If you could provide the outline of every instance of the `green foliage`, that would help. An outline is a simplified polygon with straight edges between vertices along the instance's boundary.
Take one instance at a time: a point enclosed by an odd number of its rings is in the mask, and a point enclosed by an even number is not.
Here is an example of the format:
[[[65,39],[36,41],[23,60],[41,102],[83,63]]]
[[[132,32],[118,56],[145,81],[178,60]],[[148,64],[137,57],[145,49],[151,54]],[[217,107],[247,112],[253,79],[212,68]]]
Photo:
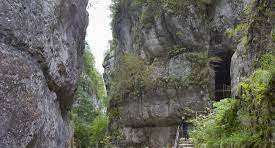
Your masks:
[[[153,6],[147,7],[141,12],[139,19],[140,23],[142,26],[142,27],[146,28],[150,28],[152,25],[153,24],[155,23],[155,17],[159,17],[161,14],[161,9],[157,7],[159,6],[156,5],[151,5]]]
[[[92,136],[91,134],[91,139],[94,144],[98,146],[101,145],[101,147],[105,144],[104,142],[105,136],[106,138],[106,133],[108,124],[108,120],[107,116],[106,116],[102,114],[100,114],[100,115],[96,117],[93,121],[91,125],[91,130]]]
[[[195,125],[195,129],[191,133],[193,139],[196,146],[200,147],[213,148],[218,148],[222,147],[227,148],[240,148],[238,147],[248,148],[252,147],[258,144],[261,137],[260,133],[255,133],[251,130],[244,130],[244,128],[240,127],[240,121],[238,118],[237,114],[239,106],[239,101],[230,98],[226,99],[219,101],[221,102],[214,103],[214,108],[215,106],[214,112],[206,117],[201,117],[194,121]]]
[[[106,126],[108,122],[107,117],[103,115],[106,108],[107,103],[107,98],[105,89],[102,78],[95,68],[94,59],[93,55],[90,52],[87,45],[83,56],[83,71],[80,76],[77,89],[76,100],[71,113],[73,123],[74,131],[74,146],[78,148],[83,148],[94,147],[100,144],[103,139],[102,137],[105,133]],[[95,98],[99,102],[97,107],[93,102]]]
[[[119,129],[121,125],[117,124],[120,117],[120,106],[122,102],[125,99],[129,96],[139,96],[152,86],[151,73],[151,68],[150,66],[146,64],[144,60],[138,56],[131,54],[125,54],[121,56],[119,63],[111,75],[111,86],[109,94],[110,95],[110,99],[108,111],[108,115],[111,123],[110,130],[111,140],[112,140],[116,139],[116,141],[122,137],[121,133]]]
[[[182,47],[174,47],[174,49],[170,50],[168,53],[170,58],[171,58],[178,55],[188,51],[186,48]]]
[[[231,99],[226,99],[214,104],[215,109],[213,113],[206,117],[201,117],[195,120],[194,121],[195,129],[191,134],[195,144],[199,147],[218,147],[222,142],[223,144],[222,138],[224,138],[228,136],[228,132],[227,131],[231,130],[230,128],[234,125],[236,120],[234,120],[235,116],[236,101]],[[226,112],[231,113],[227,115],[226,116]],[[223,122],[226,121],[228,122]]]
[[[76,114],[73,114],[72,116],[73,121],[74,133],[74,147],[79,148],[87,148],[92,146],[91,140],[90,137],[90,133],[86,131],[90,131],[90,126],[85,123],[79,118],[78,118]]]
[[[157,88],[161,87],[172,88],[177,89],[186,88],[188,87],[188,83],[187,83],[185,78],[184,77],[180,77],[171,75],[172,76],[165,77],[161,77],[157,78],[154,82],[154,86]]]
[[[250,99],[251,94],[253,96],[254,96],[258,103],[260,104],[262,100],[265,96],[265,93],[269,86],[269,83],[272,77],[272,75],[269,71],[265,70],[258,70],[254,72],[250,78],[240,84],[240,89],[243,96],[242,97],[246,99]]]
[[[112,5],[111,3],[110,9],[112,13],[111,13],[113,18],[114,17],[115,17],[117,13],[118,15],[120,8],[120,4],[124,2],[126,0],[112,0]]]
[[[145,5],[150,6],[156,8],[157,5],[159,9],[161,5],[162,9],[171,10],[172,10],[177,13],[183,12],[187,7],[191,5],[204,6],[212,3],[212,0],[136,0],[137,3],[141,5]]]
[[[141,95],[142,91],[146,90],[147,88],[151,86],[152,81],[150,77],[151,73],[151,67],[146,64],[144,60],[137,56],[130,54],[124,54],[121,58],[120,64],[117,67],[112,74],[112,82],[111,89],[110,94],[111,92],[112,99],[122,99],[124,95]]]
[[[205,147],[214,148],[218,147],[231,148],[237,148],[241,147],[245,148],[256,147],[270,147],[270,143],[268,142],[271,128],[269,122],[271,116],[268,109],[270,101],[269,102],[270,97],[271,83],[270,83],[274,77],[274,55],[267,54],[262,56],[259,67],[253,74],[244,81],[239,84],[239,88],[240,100],[230,99],[226,99],[214,104],[215,109],[213,113],[207,116],[194,121],[195,127],[192,133],[195,145],[199,147]]]
[[[90,51],[87,51],[90,49],[85,49],[83,57],[83,62],[84,66],[83,67],[83,71],[81,75],[79,86],[81,86],[89,95],[93,95],[96,94],[96,97],[100,99],[104,97],[106,97],[106,92],[103,81],[102,77],[98,72],[95,67],[94,57]]]
[[[271,36],[274,43],[275,41],[275,25],[273,25],[272,28]]]
[[[214,74],[213,73],[212,70],[209,64],[211,64],[209,63],[215,59],[212,57],[208,57],[208,53],[206,52],[191,52],[186,54],[187,59],[192,62],[192,71],[190,75],[188,77],[188,81],[190,85],[200,86],[204,88],[207,88],[209,80],[209,76]]]
[[[228,29],[226,32],[226,33],[228,36],[228,37],[232,38],[238,42],[243,42],[244,46],[247,42],[247,36],[249,25],[248,23],[241,23],[237,25],[233,28]]]
[[[262,55],[258,63],[258,67],[262,69],[268,70],[272,73],[274,73],[275,71],[275,55],[271,53],[270,54],[266,54]]]
[[[204,8],[205,5],[213,3],[212,2],[212,0],[184,0],[186,1],[180,0],[162,0],[163,6],[167,8],[175,11],[176,12],[181,12],[189,6],[192,5],[196,5],[200,7],[200,8]]]
[[[212,2],[212,0],[135,0],[136,4],[141,8],[142,6],[143,10],[142,8],[143,11],[141,11],[139,19],[142,26],[143,27],[148,28],[152,26],[152,24],[154,24],[156,18],[160,17],[163,13],[163,12],[168,11],[169,13],[182,14],[185,12],[190,5],[193,5],[199,8],[205,8],[205,5],[211,4]]]

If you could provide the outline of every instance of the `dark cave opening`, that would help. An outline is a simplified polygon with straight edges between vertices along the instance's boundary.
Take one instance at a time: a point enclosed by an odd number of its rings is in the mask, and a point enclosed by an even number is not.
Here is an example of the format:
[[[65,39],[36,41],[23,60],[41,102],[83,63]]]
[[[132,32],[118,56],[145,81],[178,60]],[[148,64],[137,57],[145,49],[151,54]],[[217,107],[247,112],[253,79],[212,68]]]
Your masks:
[[[219,101],[220,100],[222,99],[231,97],[231,81],[230,72],[231,58],[234,52],[231,50],[220,50],[219,52],[215,53],[215,55],[217,58],[218,59],[214,62],[212,62],[212,65],[214,69],[215,73],[215,100]]]

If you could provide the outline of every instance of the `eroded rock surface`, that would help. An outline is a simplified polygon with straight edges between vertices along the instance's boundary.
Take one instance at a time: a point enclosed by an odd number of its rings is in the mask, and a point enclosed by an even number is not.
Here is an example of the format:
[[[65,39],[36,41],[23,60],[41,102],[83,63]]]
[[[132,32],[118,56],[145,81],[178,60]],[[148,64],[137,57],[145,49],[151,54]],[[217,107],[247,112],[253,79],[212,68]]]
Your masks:
[[[82,51],[84,47],[85,31],[87,26],[88,20],[86,9],[87,0],[35,0],[37,1],[28,0],[20,1],[6,0],[0,3],[0,104],[0,115],[0,147],[7,148],[32,147],[59,148],[66,148],[71,146],[72,132],[68,115],[68,111],[73,101],[73,97],[76,88],[76,84],[81,68]]]

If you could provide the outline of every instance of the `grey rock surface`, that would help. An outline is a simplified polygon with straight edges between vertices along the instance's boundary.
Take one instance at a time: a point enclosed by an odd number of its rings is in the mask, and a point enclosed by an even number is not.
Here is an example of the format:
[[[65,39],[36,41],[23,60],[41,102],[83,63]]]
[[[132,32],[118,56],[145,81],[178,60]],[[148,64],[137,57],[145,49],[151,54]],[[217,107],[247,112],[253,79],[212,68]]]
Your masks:
[[[120,10],[114,17],[113,26],[114,35],[117,45],[116,49],[112,53],[112,58],[106,58],[104,66],[105,70],[104,78],[107,85],[107,89],[110,88],[111,72],[117,63],[119,57],[125,53],[134,53],[140,56],[150,63],[153,67],[153,78],[168,78],[183,79],[189,77],[196,70],[195,61],[188,59],[188,53],[200,53],[207,52],[209,57],[222,55],[227,52],[235,52],[237,44],[228,38],[226,34],[227,29],[231,28],[241,20],[241,14],[245,8],[252,0],[225,0],[215,1],[204,9],[202,9],[194,5],[187,6],[185,9],[178,13],[174,13],[167,9],[163,9],[156,15],[151,12],[159,10],[154,10],[146,5],[138,6],[132,1],[128,0],[123,0],[119,6]],[[160,144],[160,146],[165,146],[172,145],[180,116],[185,115],[194,117],[196,111],[200,112],[205,110],[209,107],[208,100],[211,96],[215,84],[213,75],[209,75],[204,79],[208,79],[209,85],[207,88],[197,84],[189,86],[189,82],[184,81],[188,87],[177,88],[164,86],[158,87],[145,93],[141,96],[129,96],[121,104],[121,115],[118,123],[110,123],[113,124],[122,124],[122,132],[126,139],[120,141],[122,147],[144,147],[153,144]],[[242,61],[238,59],[231,64],[236,67]],[[235,84],[239,72],[234,73],[233,84]],[[142,24],[141,14],[145,14],[143,19],[148,21]],[[197,73],[206,70],[202,66]],[[176,51],[172,57],[170,53]]]
[[[0,2],[0,105],[0,148],[7,148],[35,147],[40,148],[66,148],[71,146],[72,132],[69,119],[68,112],[71,106],[76,87],[76,83],[81,69],[82,57],[86,29],[88,21],[88,16],[86,10],[87,0],[37,0],[35,1],[29,0],[20,1],[6,0]]]

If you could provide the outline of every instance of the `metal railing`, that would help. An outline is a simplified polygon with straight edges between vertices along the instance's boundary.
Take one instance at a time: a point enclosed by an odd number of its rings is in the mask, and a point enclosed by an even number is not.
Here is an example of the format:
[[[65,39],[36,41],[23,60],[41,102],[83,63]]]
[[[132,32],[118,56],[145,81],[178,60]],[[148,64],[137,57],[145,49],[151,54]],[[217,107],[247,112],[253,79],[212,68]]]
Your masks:
[[[175,139],[173,148],[178,148],[180,137],[180,131],[181,127],[179,125],[177,128],[176,134],[176,138]],[[195,120],[199,120],[198,119],[199,116],[213,113],[213,110],[209,109],[210,110],[202,111],[195,111]]]
[[[221,99],[231,97],[231,86],[224,84],[223,84],[221,88],[223,89],[219,89],[215,90],[216,99]],[[222,98],[217,98],[217,96],[221,97]]]
[[[175,142],[173,148],[177,148],[178,147],[179,139],[180,126],[178,126],[176,134]]]

